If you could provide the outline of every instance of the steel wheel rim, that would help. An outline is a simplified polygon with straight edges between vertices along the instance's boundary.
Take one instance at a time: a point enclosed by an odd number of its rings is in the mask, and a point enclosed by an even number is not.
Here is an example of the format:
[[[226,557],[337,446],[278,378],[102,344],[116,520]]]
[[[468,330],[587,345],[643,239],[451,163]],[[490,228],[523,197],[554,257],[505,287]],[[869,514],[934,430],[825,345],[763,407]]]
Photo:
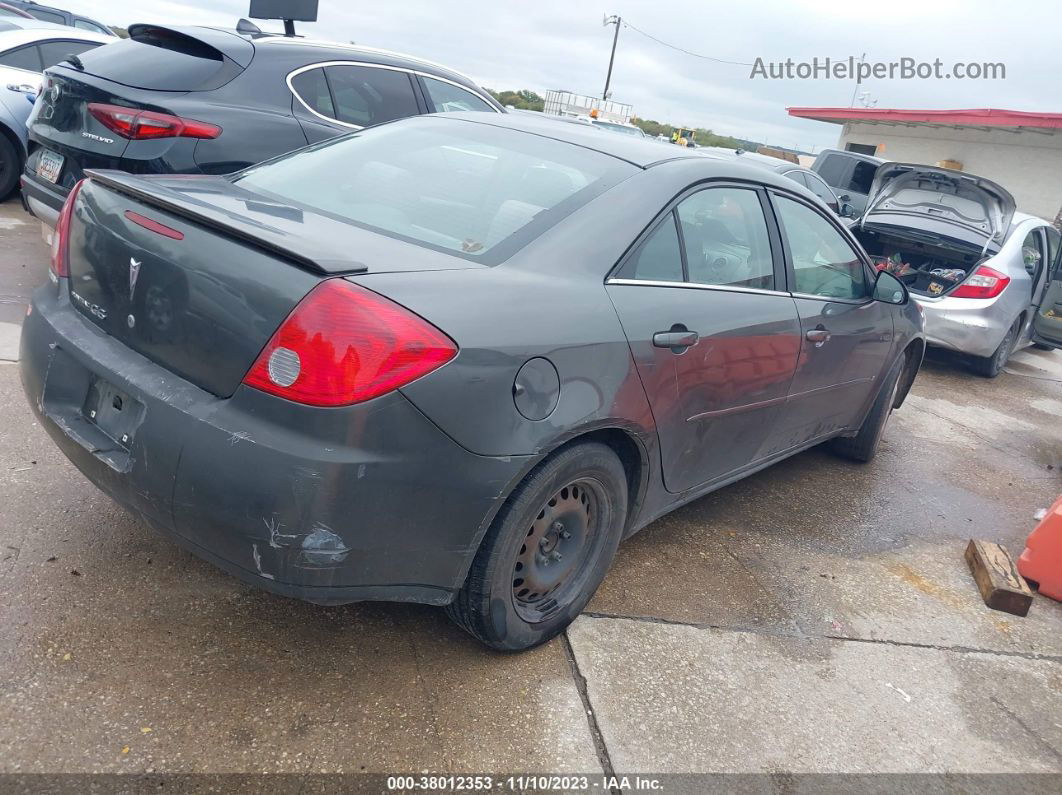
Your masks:
[[[594,478],[582,477],[571,481],[556,491],[542,506],[529,525],[515,560],[512,573],[512,601],[517,614],[528,623],[537,623],[548,619],[569,603],[574,593],[579,591],[588,567],[606,534],[601,524],[605,494],[603,485]]]

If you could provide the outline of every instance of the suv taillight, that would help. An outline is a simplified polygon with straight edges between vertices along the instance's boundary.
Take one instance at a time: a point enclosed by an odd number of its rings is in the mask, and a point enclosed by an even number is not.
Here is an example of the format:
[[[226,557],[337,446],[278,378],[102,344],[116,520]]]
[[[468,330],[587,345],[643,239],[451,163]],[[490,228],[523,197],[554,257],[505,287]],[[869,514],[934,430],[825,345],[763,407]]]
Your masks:
[[[982,265],[960,286],[951,293],[951,297],[988,299],[998,296],[1010,282],[1010,277],[987,266]]]
[[[362,402],[399,388],[442,366],[457,354],[457,347],[449,337],[414,313],[371,291],[341,279],[330,279],[319,284],[303,299],[275,333],[243,380],[246,385],[300,403],[316,406],[339,406]]]
[[[69,240],[71,223],[78,194],[86,179],[81,179],[71,189],[60,211],[52,238],[50,265],[52,271],[56,276],[65,278],[69,276]]]
[[[111,131],[124,138],[135,140],[181,137],[208,139],[216,138],[223,132],[219,126],[204,122],[156,112],[100,103],[89,103],[88,109],[92,116]]]

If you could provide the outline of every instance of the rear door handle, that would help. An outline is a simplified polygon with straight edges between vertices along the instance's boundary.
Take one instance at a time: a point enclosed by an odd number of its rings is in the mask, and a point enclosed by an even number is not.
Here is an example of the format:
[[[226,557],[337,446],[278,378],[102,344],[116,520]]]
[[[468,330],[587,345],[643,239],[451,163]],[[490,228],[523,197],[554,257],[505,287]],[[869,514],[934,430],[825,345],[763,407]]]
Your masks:
[[[805,336],[807,340],[813,342],[815,347],[820,347],[828,341],[832,335],[828,330],[821,326],[814,329],[807,331]]]
[[[699,336],[697,332],[684,329],[676,329],[674,328],[670,331],[662,332],[658,332],[653,335],[653,346],[661,348],[667,348],[671,349],[673,353],[681,353],[698,342]]]

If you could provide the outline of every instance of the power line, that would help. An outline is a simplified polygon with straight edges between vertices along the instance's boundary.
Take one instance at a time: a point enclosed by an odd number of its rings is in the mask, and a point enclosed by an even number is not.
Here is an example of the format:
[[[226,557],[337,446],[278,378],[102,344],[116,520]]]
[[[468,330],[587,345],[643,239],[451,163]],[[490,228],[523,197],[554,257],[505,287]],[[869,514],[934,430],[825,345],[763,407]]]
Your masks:
[[[754,66],[753,63],[733,61],[714,57],[693,52],[684,48],[668,43],[634,26],[628,20],[623,19],[622,24],[627,27],[661,45],[693,57],[718,63],[733,65],[750,66]]]

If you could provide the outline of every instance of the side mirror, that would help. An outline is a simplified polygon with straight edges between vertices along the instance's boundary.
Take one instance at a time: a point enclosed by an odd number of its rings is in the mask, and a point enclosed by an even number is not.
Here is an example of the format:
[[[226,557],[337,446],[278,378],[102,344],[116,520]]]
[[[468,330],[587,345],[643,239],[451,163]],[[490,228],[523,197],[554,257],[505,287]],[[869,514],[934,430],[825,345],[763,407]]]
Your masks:
[[[904,305],[908,299],[908,292],[904,284],[894,275],[886,271],[880,271],[875,282],[872,299],[885,303],[896,305]]]
[[[851,195],[846,193],[838,197],[838,200],[843,203],[847,203],[851,201]]]
[[[845,218],[852,218],[856,216],[856,214],[853,206],[842,200],[839,212],[840,217]]]

